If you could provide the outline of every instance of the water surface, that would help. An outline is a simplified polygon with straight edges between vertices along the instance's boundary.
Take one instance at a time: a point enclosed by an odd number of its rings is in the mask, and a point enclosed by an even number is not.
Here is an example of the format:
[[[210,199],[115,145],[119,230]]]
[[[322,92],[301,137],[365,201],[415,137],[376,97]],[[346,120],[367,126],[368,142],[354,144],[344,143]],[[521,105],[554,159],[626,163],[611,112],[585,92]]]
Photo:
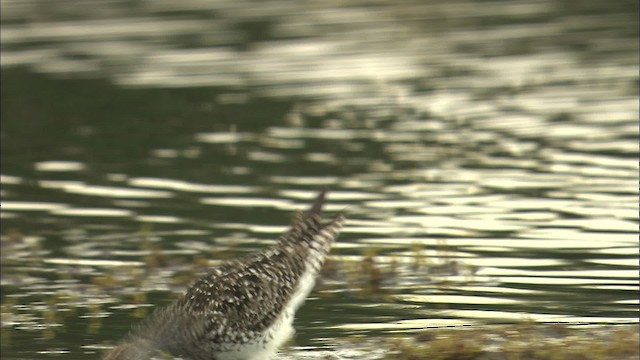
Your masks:
[[[179,295],[206,267],[268,246],[284,231],[294,209],[304,208],[319,187],[331,187],[328,212],[344,212],[349,220],[311,297],[297,315],[293,355],[330,349],[348,335],[404,336],[428,328],[483,326],[529,320],[551,323],[584,324],[638,324],[638,6],[636,2],[561,1],[391,2],[335,4],[282,1],[253,2],[163,1],[136,3],[59,1],[44,8],[38,1],[2,0],[2,193],[2,359],[46,358],[89,359],[115,343],[140,318]]]

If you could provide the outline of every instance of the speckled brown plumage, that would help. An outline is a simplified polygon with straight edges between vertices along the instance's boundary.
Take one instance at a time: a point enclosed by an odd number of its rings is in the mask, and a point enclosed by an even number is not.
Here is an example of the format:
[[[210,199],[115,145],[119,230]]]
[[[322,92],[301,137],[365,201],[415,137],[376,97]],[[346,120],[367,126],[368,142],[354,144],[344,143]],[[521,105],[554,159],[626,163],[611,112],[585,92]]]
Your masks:
[[[106,360],[131,360],[146,359],[156,354],[168,354],[194,360],[231,360],[268,359],[292,332],[291,324],[295,313],[313,287],[316,277],[344,221],[342,214],[324,225],[320,220],[326,192],[322,191],[307,212],[296,212],[290,230],[281,237],[277,244],[244,259],[229,261],[212,269],[191,286],[183,296],[170,305],[156,311],[140,325],[117,347],[107,354]]]

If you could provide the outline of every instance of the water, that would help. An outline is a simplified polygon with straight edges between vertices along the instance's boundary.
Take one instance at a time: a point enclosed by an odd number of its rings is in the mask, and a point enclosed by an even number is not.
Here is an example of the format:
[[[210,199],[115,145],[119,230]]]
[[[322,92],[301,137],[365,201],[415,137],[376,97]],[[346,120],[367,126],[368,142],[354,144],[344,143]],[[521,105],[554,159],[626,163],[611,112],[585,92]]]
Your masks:
[[[304,207],[319,186],[331,187],[329,212],[343,211],[349,220],[313,295],[298,313],[292,349],[301,353],[328,348],[348,335],[403,336],[424,328],[476,326],[531,320],[575,324],[638,324],[638,6],[636,2],[511,1],[507,2],[390,2],[337,4],[276,1],[253,3],[196,1],[137,3],[61,1],[44,7],[38,2],[2,0],[2,211],[2,358],[95,358],[153,308],[174,299],[207,266],[266,247],[285,229],[293,210]]]

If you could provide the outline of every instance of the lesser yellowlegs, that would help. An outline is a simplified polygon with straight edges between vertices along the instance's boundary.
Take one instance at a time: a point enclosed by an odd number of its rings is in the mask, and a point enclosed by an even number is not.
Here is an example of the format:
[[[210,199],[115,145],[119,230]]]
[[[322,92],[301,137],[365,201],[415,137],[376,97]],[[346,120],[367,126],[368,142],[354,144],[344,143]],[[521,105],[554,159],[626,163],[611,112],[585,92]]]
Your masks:
[[[292,324],[294,315],[314,286],[316,277],[345,219],[341,214],[328,223],[321,223],[322,208],[325,200],[326,191],[322,190],[308,211],[295,213],[290,231],[284,234],[275,245],[246,258],[227,262],[212,269],[191,286],[183,296],[168,306],[157,310],[130,333],[123,342],[106,355],[105,360],[130,360],[147,359],[159,354],[167,354],[193,360],[268,360],[293,332]]]

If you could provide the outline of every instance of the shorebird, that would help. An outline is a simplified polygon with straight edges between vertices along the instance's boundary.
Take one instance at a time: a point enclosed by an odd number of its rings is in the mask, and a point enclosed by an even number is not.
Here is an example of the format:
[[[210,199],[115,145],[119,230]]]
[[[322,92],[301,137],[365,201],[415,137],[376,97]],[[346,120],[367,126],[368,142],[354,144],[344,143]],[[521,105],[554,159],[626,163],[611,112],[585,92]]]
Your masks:
[[[317,276],[345,220],[341,214],[325,224],[321,221],[322,210],[325,200],[326,190],[322,190],[306,212],[296,211],[290,228],[275,245],[242,259],[228,261],[212,269],[198,280],[178,299],[166,307],[158,309],[131,331],[120,344],[105,355],[104,360],[138,360],[167,355],[193,360],[263,360],[271,358],[279,348],[294,332],[292,324],[295,313],[312,290]]]

